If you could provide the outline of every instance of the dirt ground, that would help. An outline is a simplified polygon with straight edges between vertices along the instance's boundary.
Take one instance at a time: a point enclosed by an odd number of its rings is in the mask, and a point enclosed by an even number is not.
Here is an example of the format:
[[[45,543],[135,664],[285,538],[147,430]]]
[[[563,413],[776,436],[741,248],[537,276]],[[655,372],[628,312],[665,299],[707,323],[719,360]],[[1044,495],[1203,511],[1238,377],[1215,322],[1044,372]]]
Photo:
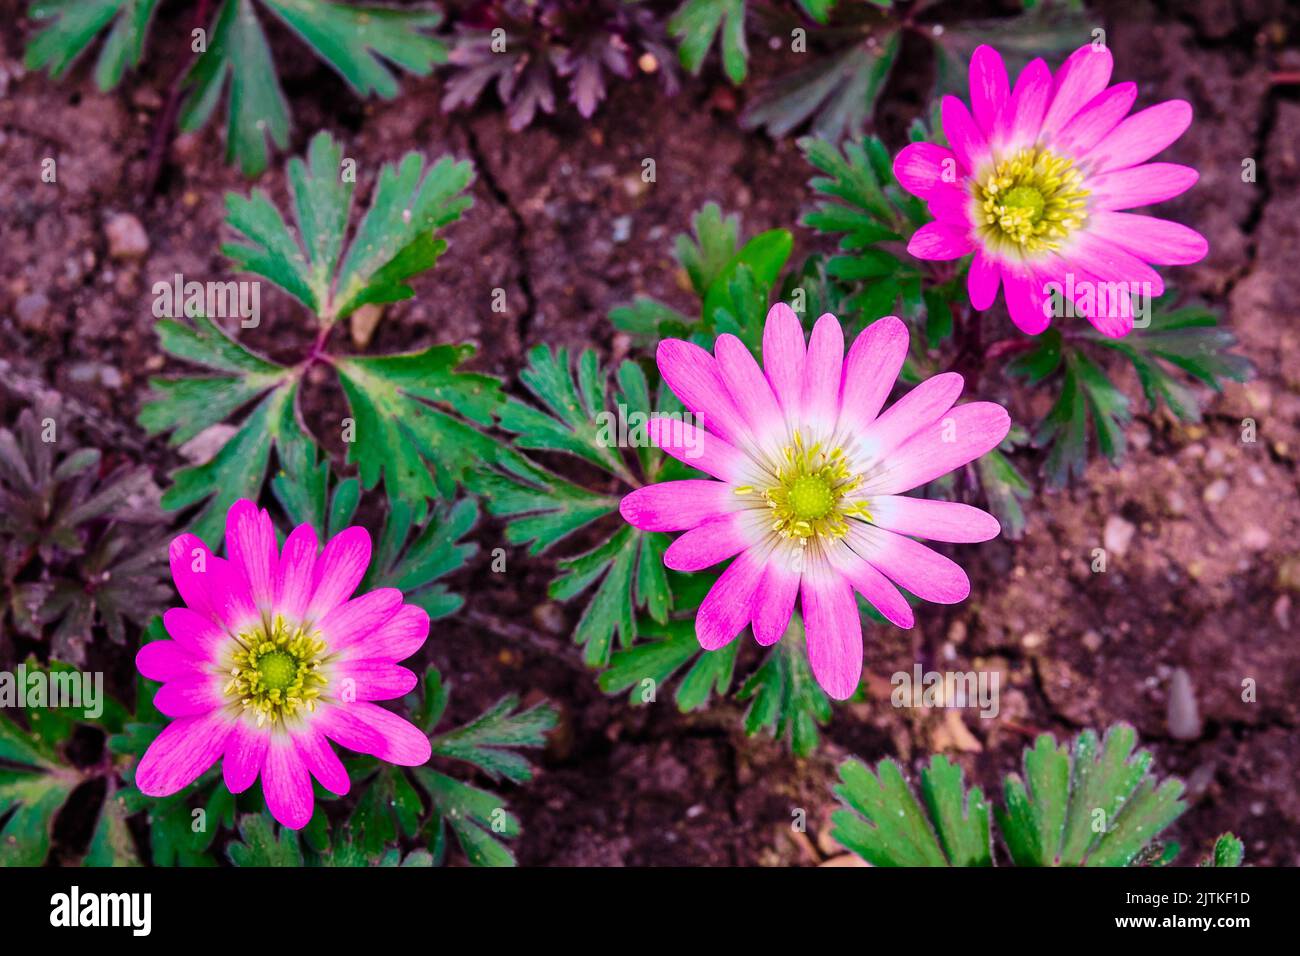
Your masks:
[[[1002,712],[996,720],[965,719],[966,735],[935,715],[919,718],[880,699],[839,709],[815,757],[798,761],[771,740],[744,736],[734,704],[683,717],[669,700],[639,710],[601,694],[567,638],[579,606],[539,609],[552,568],[512,551],[513,574],[493,575],[479,562],[451,582],[468,600],[467,611],[437,625],[425,652],[454,687],[452,716],[467,718],[507,691],[554,700],[564,717],[535,784],[509,793],[525,829],[515,848],[523,864],[813,864],[837,852],[827,833],[835,764],[849,752],[869,761],[892,755],[913,769],[944,748],[990,793],[1032,735],[1131,721],[1155,753],[1158,771],[1188,780],[1190,809],[1168,834],[1198,857],[1221,830],[1236,831],[1255,865],[1300,864],[1300,658],[1293,631],[1300,623],[1300,512],[1295,461],[1300,454],[1300,140],[1299,55],[1277,49],[1300,25],[1283,0],[1155,4],[1139,0],[1100,6],[1119,77],[1140,83],[1140,106],[1177,96],[1193,102],[1194,126],[1165,156],[1201,170],[1199,186],[1161,210],[1208,235],[1209,258],[1171,273],[1180,287],[1222,307],[1259,377],[1216,398],[1201,426],[1142,413],[1129,431],[1130,459],[1121,471],[1097,462],[1074,490],[1036,497],[1025,538],[954,549],[974,582],[970,601],[955,607],[925,606],[909,633],[878,625],[867,632],[867,669],[878,685],[917,662],[1004,670]],[[370,170],[412,148],[475,160],[474,208],[447,233],[451,248],[410,301],[387,309],[371,347],[379,352],[466,339],[481,347],[474,366],[512,380],[532,344],[595,345],[606,359],[627,353],[605,313],[640,292],[689,308],[669,254],[672,239],[708,199],[741,214],[746,232],[793,224],[808,199],[809,170],[794,144],[740,131],[736,114],[744,98],[710,74],[666,100],[649,80],[619,84],[591,123],[567,111],[514,134],[493,102],[470,113],[441,114],[439,80],[407,81],[402,99],[363,105],[291,41],[280,59],[295,117],[294,152],[319,128],[331,129]],[[153,464],[160,480],[178,456],[133,426],[148,378],[165,366],[155,347],[149,286],[175,273],[221,278],[222,194],[249,186],[225,164],[215,128],[176,141],[155,197],[140,193],[152,130],[177,64],[155,55],[114,94],[99,95],[83,69],[61,85],[22,71],[22,3],[3,0],[0,4],[0,347],[0,403],[7,418],[34,385],[52,386],[90,410],[86,436],[119,455]],[[263,322],[252,344],[291,355],[308,333],[295,304],[264,286]],[[1175,740],[1165,720],[1170,677],[1177,667],[1188,671],[1204,725],[1198,740]],[[104,221],[115,210],[139,216],[150,239],[147,257],[128,267],[107,259]],[[985,395],[1024,411],[995,376],[985,376]],[[58,159],[58,186],[39,185],[42,158]],[[49,307],[18,315],[18,300],[39,291]],[[520,641],[505,621],[536,623],[537,640]],[[152,49],[184,29],[180,20],[163,20]],[[508,316],[489,309],[495,287],[507,290]],[[1107,573],[1090,571],[1093,548],[1109,550]],[[642,158],[656,159],[658,183],[640,182]],[[792,833],[792,812],[807,810],[808,837]],[[278,164],[259,183],[283,197]],[[498,526],[478,529],[485,552],[497,545]],[[1256,160],[1258,181],[1242,182],[1242,161]],[[1257,422],[1258,441],[1242,442],[1246,418]],[[1242,702],[1244,679],[1256,682],[1255,702]],[[881,130],[898,147],[901,120]],[[814,247],[797,231],[796,259]]]

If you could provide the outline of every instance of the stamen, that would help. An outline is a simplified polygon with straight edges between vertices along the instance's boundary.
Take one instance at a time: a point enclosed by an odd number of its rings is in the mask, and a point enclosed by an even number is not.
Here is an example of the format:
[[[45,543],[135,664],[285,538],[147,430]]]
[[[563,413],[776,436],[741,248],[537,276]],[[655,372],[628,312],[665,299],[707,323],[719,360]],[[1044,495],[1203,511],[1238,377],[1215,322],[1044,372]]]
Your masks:
[[[841,448],[824,451],[820,442],[806,446],[802,435],[796,430],[790,443],[780,452],[775,484],[761,489],[751,485],[735,488],[734,493],[742,497],[758,497],[771,512],[771,529],[783,538],[795,539],[802,548],[810,539],[843,537],[849,530],[848,518],[871,519],[863,502],[845,499],[860,483],[860,477],[850,472],[848,459]]]
[[[269,721],[273,724],[293,715],[301,708],[312,712],[327,680],[320,672],[326,645],[314,632],[309,633],[300,626],[290,627],[278,615],[269,628],[259,626],[237,636],[242,649],[235,653],[230,680],[224,690],[225,694],[238,699],[241,705],[256,712],[258,727]]]
[[[983,220],[980,230],[987,242],[993,245],[1014,245],[1027,252],[1055,250],[1068,235],[1082,226],[1086,219],[1085,205],[1089,191],[1082,187],[1082,176],[1069,159],[1037,147],[1021,150],[1013,157],[1000,161],[974,192],[981,205]]]

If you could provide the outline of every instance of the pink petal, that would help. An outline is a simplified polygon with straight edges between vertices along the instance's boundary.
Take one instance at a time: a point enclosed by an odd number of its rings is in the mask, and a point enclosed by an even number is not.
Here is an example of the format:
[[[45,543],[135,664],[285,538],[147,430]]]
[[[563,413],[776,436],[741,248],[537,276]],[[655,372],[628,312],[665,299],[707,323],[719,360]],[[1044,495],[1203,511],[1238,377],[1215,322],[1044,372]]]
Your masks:
[[[684,534],[671,544],[664,554],[664,563],[668,568],[681,572],[692,572],[699,571],[732,557],[752,544],[754,536],[751,531],[754,520],[748,513],[739,512],[711,520]]]
[[[409,693],[418,683],[417,675],[409,669],[386,660],[365,659],[340,661],[333,665],[334,676],[331,680],[331,692],[345,702],[394,699]]]
[[[972,110],[975,119],[985,134],[986,138],[991,139],[1010,95],[1008,75],[1003,59],[991,46],[981,45],[973,52],[969,67],[969,82]]]
[[[182,534],[172,541],[169,551],[169,558],[173,579],[187,606],[201,616],[218,622],[234,633],[244,630],[260,618],[244,575],[235,571],[226,560],[216,557],[196,535]]]
[[[961,168],[956,156],[952,151],[929,143],[912,143],[902,149],[894,161],[893,169],[896,177],[904,189],[916,196],[927,199],[934,190],[950,185],[954,177],[961,178],[967,173]]]
[[[969,230],[957,228],[947,222],[935,221],[926,224],[916,231],[908,242],[907,251],[912,255],[920,259],[945,261],[959,258],[971,252],[974,248],[974,244],[969,235]]]
[[[224,781],[232,794],[243,793],[255,782],[262,768],[272,732],[271,726],[256,727],[256,720],[246,715],[237,720],[226,742],[222,767]]]
[[[769,558],[752,602],[752,631],[759,645],[768,646],[780,640],[787,630],[798,594],[801,574],[788,565],[788,556],[782,556],[778,550]]]
[[[335,650],[342,660],[378,659],[395,662],[407,659],[422,647],[427,638],[429,629],[429,617],[424,609],[416,605],[404,604],[376,630],[357,632]]]
[[[1000,284],[1001,268],[994,259],[981,250],[977,250],[971,264],[968,275],[968,292],[972,307],[978,311],[988,309],[995,301]]]
[[[1171,100],[1152,106],[1123,120],[1090,151],[1086,158],[1089,165],[1098,173],[1135,166],[1146,161],[1178,139],[1190,124],[1193,114],[1190,104],[1182,100]]]
[[[1199,174],[1191,167],[1167,163],[1150,163],[1144,165],[1108,172],[1091,178],[1087,184],[1091,190],[1090,203],[1092,208],[1099,210],[1121,210],[1158,203],[1179,196],[1197,182]]]
[[[974,402],[951,409],[944,418],[924,427],[893,452],[882,470],[870,478],[862,491],[871,496],[897,494],[908,491],[935,479],[977,458],[996,446],[1005,438],[1010,426],[1009,414],[1002,406],[988,402]]]
[[[143,676],[149,679],[162,682],[179,679],[200,676],[205,662],[189,653],[186,648],[176,641],[158,640],[142,646],[136,656],[136,667]]]
[[[1137,97],[1137,85],[1130,82],[1117,85],[1100,93],[1073,118],[1066,125],[1055,138],[1053,146],[1058,153],[1075,157],[1083,157],[1107,135],[1111,132],[1130,110]]]
[[[380,731],[361,715],[360,706],[373,706],[355,702],[330,702],[319,705],[312,715],[312,725],[330,739],[354,752],[375,755],[385,748],[385,741]]]
[[[1006,113],[1010,124],[1004,128],[1002,137],[995,137],[995,144],[1001,151],[1014,150],[1031,146],[1038,140],[1042,123],[1053,89],[1051,73],[1045,62],[1040,58],[1030,62],[1020,74],[1008,102]]]
[[[214,621],[187,608],[173,608],[166,611],[163,616],[164,627],[185,653],[199,660],[211,661],[219,654],[223,644],[232,639],[226,630]]]
[[[828,433],[833,429],[838,415],[838,406],[844,357],[844,341],[842,329],[837,318],[827,312],[817,320],[810,339],[804,369],[804,380],[800,406],[800,423],[810,424],[821,432]]]
[[[224,750],[226,740],[233,727],[233,720],[223,709],[200,716],[179,719],[170,723],[150,745],[136,768],[135,783],[139,790],[147,796],[162,797],[175,793],[187,786],[208,770]]]
[[[715,344],[715,359],[724,383],[746,423],[750,432],[762,442],[785,437],[785,422],[781,408],[763,372],[747,346],[733,334],[720,335]]]
[[[893,388],[907,355],[909,335],[906,325],[895,316],[887,316],[873,323],[860,333],[850,349],[845,362],[839,402],[840,412],[837,430],[843,433],[856,434],[875,420]]]
[[[782,302],[772,307],[766,318],[763,337],[762,350],[765,374],[774,393],[788,420],[792,420],[798,415],[800,398],[802,391],[806,349],[802,325],[791,309]]]
[[[684,463],[724,481],[734,481],[745,473],[748,457],[724,440],[680,418],[664,417],[652,417],[647,423],[647,433],[652,445],[661,449]]]
[[[690,529],[708,520],[730,512],[737,507],[736,497],[730,486],[720,481],[694,479],[658,483],[640,488],[625,496],[620,503],[620,513],[628,523],[642,530],[664,532]]]
[[[312,776],[316,778],[325,789],[338,795],[346,795],[350,788],[350,780],[341,761],[330,746],[326,738],[307,721],[294,727],[291,731],[298,754]]]
[[[803,576],[801,588],[807,650],[812,672],[819,685],[833,700],[849,699],[857,689],[863,667],[861,621],[851,587],[844,578],[824,568],[815,573],[807,573]]]
[[[1001,272],[1008,311],[1013,322],[1020,330],[1030,335],[1038,335],[1050,325],[1051,317],[1049,298],[1043,289],[1044,281],[1031,267],[1024,265],[1003,265]]]
[[[835,568],[886,620],[898,627],[908,629],[914,626],[914,614],[906,599],[895,585],[865,559],[846,545],[831,552],[831,557]]]
[[[851,536],[854,549],[895,583],[924,600],[944,604],[958,603],[970,595],[970,583],[966,574],[955,562],[913,539],[892,532],[869,526],[858,525]]]
[[[705,428],[732,444],[740,444],[749,433],[748,427],[724,383],[714,358],[707,351],[692,343],[676,339],[665,339],[658,344],[657,363],[665,381],[687,409],[694,413]]]
[[[941,101],[941,118],[944,131],[954,153],[962,165],[968,170],[980,170],[990,159],[990,149],[988,139],[963,102],[955,96],[947,95]]]
[[[154,706],[167,717],[178,718],[197,716],[221,707],[227,701],[222,691],[229,680],[229,676],[216,674],[201,674],[197,676],[168,681],[155,693]]]
[[[339,652],[379,628],[392,617],[402,605],[402,593],[396,588],[380,588],[338,606],[319,620],[318,627],[329,652]]]
[[[746,551],[736,558],[714,584],[702,602],[696,616],[696,633],[701,646],[707,650],[715,650],[727,644],[739,634],[750,620],[752,601],[765,566],[751,551]]]
[[[934,422],[951,409],[963,388],[963,378],[959,373],[945,372],[926,379],[897,401],[861,433],[859,440],[862,456],[873,462],[887,460],[896,449],[922,428]]]
[[[992,539],[1000,533],[1000,525],[996,518],[980,509],[957,502],[888,495],[874,497],[867,502],[872,524],[900,534],[946,542],[979,542]]]
[[[312,621],[319,620],[350,597],[362,580],[371,559],[371,540],[367,531],[360,527],[351,527],[341,532],[328,542],[313,568],[312,596],[307,607],[306,619]]]
[[[262,786],[268,809],[276,820],[289,829],[299,830],[310,821],[314,807],[314,797],[309,773],[292,738],[282,731],[272,734],[265,758],[262,775]]]
[[[1145,261],[1162,265],[1183,265],[1195,263],[1204,258],[1208,251],[1207,240],[1196,231],[1179,223],[1147,216],[1101,210],[1090,217],[1088,225],[1089,231]]]
[[[1154,296],[1162,295],[1164,290],[1163,278],[1146,263],[1113,243],[1101,238],[1090,231],[1078,233],[1071,246],[1059,254],[1069,267],[1076,267],[1088,273],[1087,280],[1099,280],[1103,283],[1126,283],[1132,293],[1148,292]],[[1080,280],[1076,277],[1076,286]]]
[[[431,755],[431,747],[428,737],[415,726],[399,716],[372,703],[358,701],[347,704],[335,704],[317,711],[315,718],[319,719],[323,711],[330,715],[328,719],[316,725],[328,736],[345,746],[401,766],[417,766],[426,763]],[[348,741],[364,742],[372,737],[377,742],[374,749],[361,749]],[[368,734],[358,733],[356,724],[367,730]]]
[[[1062,129],[1099,94],[1106,89],[1113,71],[1113,56],[1106,47],[1097,48],[1087,44],[1073,52],[1059,70],[1055,79],[1052,101],[1042,121],[1042,136],[1049,138]]]
[[[276,534],[268,513],[258,509],[255,503],[247,499],[239,499],[228,510],[225,541],[232,567],[247,580],[254,603],[261,612],[269,611],[275,603],[279,558]]]
[[[287,538],[280,559],[276,580],[276,610],[288,620],[297,622],[304,619],[313,593],[314,569],[319,549],[318,537],[313,527],[305,523],[294,528]]]
[[[945,184],[932,191],[926,201],[929,211],[936,221],[957,230],[961,235],[968,235],[971,231],[971,196],[966,190],[954,184]]]

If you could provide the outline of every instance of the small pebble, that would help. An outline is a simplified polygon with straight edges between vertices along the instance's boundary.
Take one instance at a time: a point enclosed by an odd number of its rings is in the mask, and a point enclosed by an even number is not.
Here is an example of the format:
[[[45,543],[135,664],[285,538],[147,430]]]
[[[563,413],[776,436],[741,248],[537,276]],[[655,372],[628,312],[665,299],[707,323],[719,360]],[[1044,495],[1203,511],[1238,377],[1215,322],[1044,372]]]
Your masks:
[[[105,224],[104,230],[110,257],[117,260],[133,260],[143,258],[149,251],[149,240],[143,226],[136,217],[128,213],[118,213],[109,217]]]

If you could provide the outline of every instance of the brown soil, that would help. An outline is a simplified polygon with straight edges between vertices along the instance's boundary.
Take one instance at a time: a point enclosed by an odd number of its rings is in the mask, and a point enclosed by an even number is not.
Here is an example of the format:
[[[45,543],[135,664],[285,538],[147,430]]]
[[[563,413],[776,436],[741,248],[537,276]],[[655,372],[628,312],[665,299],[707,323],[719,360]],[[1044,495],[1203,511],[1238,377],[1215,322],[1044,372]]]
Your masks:
[[[976,750],[941,719],[893,709],[885,699],[839,709],[818,755],[802,762],[768,739],[744,737],[734,705],[682,717],[668,701],[639,710],[603,696],[566,638],[578,608],[563,607],[561,627],[534,626],[551,568],[515,552],[506,576],[477,564],[456,577],[469,611],[437,626],[426,653],[454,686],[453,717],[468,717],[505,692],[554,700],[564,720],[535,784],[509,795],[526,828],[516,848],[523,864],[805,864],[836,852],[826,833],[835,763],[848,752],[872,760],[894,755],[911,768],[945,748],[990,792],[1033,734],[1131,721],[1156,754],[1158,770],[1188,779],[1191,807],[1170,834],[1198,856],[1221,830],[1236,831],[1254,864],[1300,864],[1300,665],[1292,630],[1300,573],[1296,460],[1300,446],[1300,274],[1294,267],[1300,211],[1300,101],[1270,73],[1300,68],[1300,56],[1268,53],[1298,23],[1283,1],[1197,4],[1106,3],[1101,16],[1122,77],[1139,81],[1142,105],[1176,96],[1192,101],[1197,121],[1167,157],[1200,168],[1200,185],[1165,211],[1208,235],[1212,254],[1198,266],[1172,271],[1180,286],[1223,308],[1260,376],[1217,399],[1199,427],[1143,414],[1130,430],[1131,457],[1122,471],[1097,462],[1075,490],[1037,497],[1025,539],[957,549],[973,580],[972,599],[956,608],[925,607],[910,633],[877,626],[868,634],[867,671],[881,681],[916,660],[1005,669],[1002,714],[995,720],[966,719]],[[643,292],[689,308],[668,250],[705,200],[741,214],[747,232],[793,224],[808,199],[809,170],[794,145],[739,131],[735,113],[742,97],[715,79],[693,82],[669,101],[648,81],[620,85],[590,124],[568,113],[513,134],[492,102],[474,113],[441,114],[438,81],[410,82],[396,103],[360,104],[291,42],[281,57],[295,114],[295,152],[316,128],[331,128],[368,172],[412,148],[473,158],[479,169],[473,210],[449,232],[451,248],[411,301],[387,309],[371,347],[378,352],[467,339],[481,346],[475,366],[513,379],[532,344],[593,345],[608,359],[629,349],[604,318],[609,308]],[[114,94],[99,95],[82,70],[62,85],[22,72],[23,4],[0,1],[0,355],[5,417],[35,385],[51,385],[87,409],[88,438],[165,473],[178,459],[132,425],[149,376],[165,366],[154,345],[149,287],[161,277],[226,275],[218,249],[225,191],[249,188],[225,163],[215,129],[176,141],[155,198],[139,194],[151,133],[176,64],[156,54]],[[1175,741],[1165,725],[1169,676],[1176,667],[1189,671],[1205,726],[1197,741]],[[305,335],[297,306],[271,291],[254,345],[291,354]],[[103,221],[114,210],[138,215],[150,238],[148,257],[131,266],[108,260]],[[1126,549],[1112,548],[1106,574],[1091,572],[1092,551],[1120,518],[1136,529]],[[49,298],[48,315],[22,326],[14,306],[29,291]],[[153,52],[183,33],[183,23],[163,20]],[[638,177],[643,157],[657,160],[658,182],[646,188]],[[58,185],[39,184],[40,161],[58,160]],[[791,834],[792,813],[806,809],[811,840]],[[505,288],[510,315],[490,311],[492,289]],[[281,198],[284,184],[275,166],[259,184]],[[1241,181],[1244,158],[1257,160],[1258,182]],[[501,529],[487,524],[478,539],[490,551]],[[1257,422],[1258,442],[1241,441],[1244,418]],[[1243,679],[1257,682],[1256,702],[1242,702]],[[987,398],[1012,399],[986,376]]]

